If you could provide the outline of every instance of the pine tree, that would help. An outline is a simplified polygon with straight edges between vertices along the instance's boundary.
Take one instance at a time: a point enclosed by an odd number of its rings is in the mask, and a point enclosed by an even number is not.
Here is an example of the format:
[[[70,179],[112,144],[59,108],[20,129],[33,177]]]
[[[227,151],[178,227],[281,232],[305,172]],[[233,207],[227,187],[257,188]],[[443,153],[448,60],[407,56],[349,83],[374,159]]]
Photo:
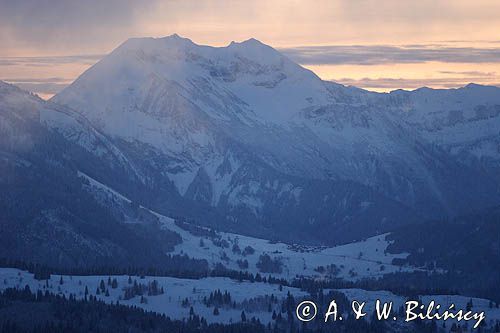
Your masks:
[[[470,299],[466,306],[466,311],[471,311],[471,310],[473,306],[473,304],[472,299]]]
[[[241,314],[241,320],[242,322],[246,322],[247,319],[244,311],[242,311]]]

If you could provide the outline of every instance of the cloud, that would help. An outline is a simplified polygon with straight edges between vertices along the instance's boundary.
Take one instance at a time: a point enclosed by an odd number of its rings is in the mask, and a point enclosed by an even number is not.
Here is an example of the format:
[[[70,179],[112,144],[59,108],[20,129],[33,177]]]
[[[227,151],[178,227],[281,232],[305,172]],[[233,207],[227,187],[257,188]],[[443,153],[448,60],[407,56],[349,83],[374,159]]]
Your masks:
[[[422,45],[408,45],[404,46],[382,45],[340,45],[318,46],[307,46],[287,48],[281,48],[280,51],[296,62],[305,65],[341,65],[345,64],[354,65],[374,65],[400,63],[422,63],[431,61],[449,63],[500,63],[500,48],[453,47],[446,46],[442,46],[438,44],[424,44]]]
[[[14,83],[63,83],[61,82],[67,83],[69,80],[65,78],[59,77],[52,77],[50,78],[2,78],[2,80],[7,82]]]
[[[7,82],[15,85],[21,88],[35,93],[46,94],[52,95],[57,93],[63,89],[70,84],[72,80],[67,78],[59,77],[37,78],[4,78],[0,77],[0,79]]]
[[[492,72],[474,71],[439,71],[438,73],[442,74],[453,75],[459,75],[468,77],[472,76],[473,77],[494,77],[496,76],[496,72]]]
[[[105,56],[104,54],[92,54],[90,55],[79,55],[59,56],[37,57],[0,57],[0,66],[14,66],[18,65],[33,66],[49,66],[67,64],[73,64],[77,63],[89,65],[92,65]]]

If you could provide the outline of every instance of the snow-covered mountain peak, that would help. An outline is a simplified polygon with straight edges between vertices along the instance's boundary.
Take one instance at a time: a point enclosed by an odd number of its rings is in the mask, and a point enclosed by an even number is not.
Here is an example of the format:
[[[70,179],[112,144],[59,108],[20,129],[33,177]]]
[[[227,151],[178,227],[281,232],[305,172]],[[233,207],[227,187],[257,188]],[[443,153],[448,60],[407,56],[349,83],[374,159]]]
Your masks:
[[[27,116],[29,112],[29,117],[37,117],[38,113],[32,111],[37,109],[44,101],[36,95],[23,90],[14,85],[8,83],[0,80],[0,117],[3,109],[8,110],[6,109],[16,110],[21,113],[23,113],[23,117]]]
[[[167,36],[159,38],[166,41],[171,40],[179,42],[193,43],[191,40],[191,39],[184,37],[181,36],[176,33],[172,33],[174,34]]]
[[[145,52],[162,51],[177,49],[177,50],[190,48],[191,47],[201,47],[190,40],[190,39],[182,37],[176,34],[160,38],[146,37],[130,38],[120,45],[117,49],[118,50],[122,49],[127,50],[141,50]]]
[[[175,34],[169,36],[158,38],[147,37],[141,38],[130,38],[113,51],[110,56],[116,57],[119,54],[123,55],[133,53],[145,55],[150,57],[141,60],[165,60],[169,57],[173,60],[179,60],[202,63],[206,61],[214,63],[226,63],[237,62],[239,58],[244,58],[263,65],[279,64],[285,57],[276,50],[269,46],[253,38],[240,42],[232,42],[228,45],[223,47],[216,47],[205,45],[200,45],[195,43],[189,39]],[[187,57],[175,59],[175,54],[183,54]]]
[[[12,84],[10,84],[4,81],[0,80],[0,93],[3,94],[9,94],[32,95],[32,94],[28,92],[23,90],[16,86]]]
[[[254,38],[250,38],[241,42],[232,41],[229,46],[242,45],[256,46],[258,47],[262,46],[269,47],[269,46]]]
[[[6,89],[10,86],[7,82],[0,80],[0,90]]]
[[[194,44],[191,40],[175,35],[162,38],[133,38],[128,40],[83,74],[71,85],[56,96],[54,100],[62,104],[70,105],[82,113],[102,129],[113,122],[105,120],[110,112],[123,114],[124,110],[161,115],[167,115],[170,108],[179,109],[178,103],[182,103],[186,108],[202,110],[209,116],[227,120],[236,117],[254,121],[275,122],[282,124],[299,114],[301,110],[314,104],[321,105],[328,103],[330,93],[324,82],[319,79],[315,74],[293,62],[271,47],[253,39],[238,43],[232,43],[225,47],[214,47]],[[177,106],[165,105],[176,100]],[[150,105],[154,99],[156,104]]]
[[[254,38],[249,39],[241,42],[231,42],[225,49],[232,52],[236,53],[238,56],[247,58],[257,62],[270,64],[285,61],[286,57],[276,50],[270,46],[265,44],[258,40]]]

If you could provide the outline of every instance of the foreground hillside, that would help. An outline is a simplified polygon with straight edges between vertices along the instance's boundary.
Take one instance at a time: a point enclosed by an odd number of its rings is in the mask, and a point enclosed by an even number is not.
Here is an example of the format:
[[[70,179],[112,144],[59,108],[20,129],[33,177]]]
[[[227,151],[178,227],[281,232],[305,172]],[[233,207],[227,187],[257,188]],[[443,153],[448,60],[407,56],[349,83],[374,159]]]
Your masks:
[[[324,330],[343,332],[436,332],[438,327],[446,332],[461,326],[463,330],[472,325],[453,320],[405,323],[401,321],[378,322],[373,320],[376,299],[393,303],[395,313],[401,317],[400,307],[409,298],[386,291],[370,291],[359,289],[325,289],[318,292],[263,282],[236,281],[225,278],[183,279],[164,277],[138,276],[77,276],[53,275],[49,279],[35,280],[30,273],[14,269],[0,269],[0,292],[0,327],[14,324],[21,329],[46,326],[48,321],[53,321],[56,327],[52,332],[57,331],[58,323],[72,318],[85,326],[103,329],[107,322],[111,322],[113,330],[124,325],[137,332],[154,332],[166,330],[173,332],[252,332],[252,328],[258,332],[286,332],[297,327],[313,332]],[[476,311],[484,311],[487,319],[481,327],[483,331],[494,331],[500,317],[500,311],[493,301],[450,294],[446,295],[421,295],[410,299],[419,299],[426,303],[433,301],[445,308],[454,303],[459,310],[470,307]],[[331,300],[335,299],[345,321],[323,323],[322,318],[305,326],[295,317],[295,308],[303,299],[316,301],[321,311],[326,311]],[[354,300],[366,302],[368,318],[355,321],[350,314],[350,302]],[[86,320],[91,313],[103,319],[92,323]],[[108,307],[103,304],[120,304],[121,308]],[[33,319],[25,323],[21,319],[29,316]],[[7,317],[9,311],[16,311],[14,316]],[[147,323],[138,324],[145,319]]]

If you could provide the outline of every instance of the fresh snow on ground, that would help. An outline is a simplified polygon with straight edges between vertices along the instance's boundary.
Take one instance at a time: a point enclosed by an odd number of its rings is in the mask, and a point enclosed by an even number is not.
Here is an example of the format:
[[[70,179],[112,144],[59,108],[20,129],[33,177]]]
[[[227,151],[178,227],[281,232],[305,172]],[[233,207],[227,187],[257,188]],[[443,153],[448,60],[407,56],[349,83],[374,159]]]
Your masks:
[[[205,318],[209,322],[219,322],[224,323],[237,322],[241,321],[242,302],[255,298],[275,295],[280,301],[286,298],[288,291],[296,297],[301,297],[307,294],[295,288],[283,287],[281,291],[279,286],[265,283],[238,282],[228,278],[214,277],[199,279],[184,279],[169,277],[156,277],[146,276],[142,278],[137,276],[132,277],[132,285],[128,281],[129,277],[124,275],[116,276],[72,276],[62,275],[63,284],[60,284],[61,275],[52,275],[49,280],[35,280],[33,274],[13,268],[0,268],[0,290],[11,288],[23,289],[27,284],[32,292],[39,290],[51,292],[69,297],[73,293],[77,299],[84,299],[86,286],[90,294],[107,303],[114,303],[118,302],[123,305],[137,306],[150,311],[164,314],[174,319],[183,319],[189,317],[190,307],[193,307],[195,313]],[[123,299],[124,287],[131,287],[136,280],[138,284],[148,284],[154,280],[158,281],[159,288],[164,288],[164,294],[153,296],[144,295],[148,303],[141,303],[141,297],[137,296],[128,300]],[[218,289],[223,293],[228,290],[232,301],[236,302],[236,309],[230,306],[218,308],[220,313],[217,317],[213,314],[214,307],[207,307],[202,301],[204,297],[209,297],[210,293]],[[266,324],[271,320],[272,313],[268,313],[267,309],[249,311],[247,306],[245,312],[248,318],[256,317]],[[106,288],[109,292],[109,297],[102,294],[96,296],[96,291],[100,284],[101,279],[105,282]],[[117,280],[119,286],[115,289],[108,285],[108,277]],[[183,302],[187,297],[189,305],[183,306]]]
[[[266,306],[256,305],[255,300],[273,295],[279,301],[273,305],[272,309],[279,313],[279,305],[287,296],[289,291],[296,300],[308,299],[307,293],[295,288],[285,287],[281,288],[277,285],[259,282],[241,282],[221,277],[212,277],[200,279],[190,279],[167,277],[146,276],[142,277],[132,276],[129,284],[129,276],[124,275],[112,276],[81,276],[53,275],[47,280],[35,280],[32,273],[12,268],[0,268],[0,290],[11,288],[24,289],[27,284],[32,292],[39,290],[50,292],[68,297],[71,293],[78,299],[84,299],[86,286],[90,294],[105,302],[114,304],[118,301],[122,305],[135,306],[151,311],[163,314],[173,319],[184,319],[189,317],[190,307],[193,307],[195,314],[202,316],[210,323],[218,322],[223,323],[239,322],[241,318],[241,312],[245,311],[247,318],[255,317],[265,324],[271,322],[272,314]],[[441,305],[441,312],[447,309],[451,304],[455,304],[455,310],[466,309],[468,301],[472,300],[472,311],[477,312],[485,311],[487,326],[492,326],[500,317],[500,309],[494,306],[490,308],[490,301],[486,299],[468,297],[457,295],[425,295],[419,297],[422,303],[427,305],[432,301]],[[393,314],[398,317],[398,325],[405,319],[398,314],[399,309],[405,302],[406,298],[387,291],[370,291],[359,289],[338,289],[351,301],[365,302],[364,310],[367,314],[366,319],[370,320],[371,315],[375,310],[376,299],[382,302],[393,302]],[[154,281],[158,281],[158,288],[163,288],[164,294],[152,296],[145,295],[146,302],[141,303],[141,296],[136,296],[128,300],[123,300],[124,288],[132,286],[134,282],[146,285]],[[216,290],[229,292],[231,296],[231,301],[236,303],[236,307],[230,306],[219,307],[219,316],[213,315],[214,306],[207,307],[202,300]],[[109,297],[102,293],[96,296],[96,291],[99,287],[101,280],[105,282],[105,287],[109,293]],[[108,283],[108,278],[116,279],[118,288],[112,288]],[[326,309],[319,309],[318,320],[322,320]],[[450,320],[446,324],[449,329],[453,320]],[[353,313],[348,309],[347,316]],[[189,304],[184,303],[186,298]]]
[[[480,312],[484,310],[487,324],[490,325],[500,319],[500,309],[495,306],[490,307],[490,300],[479,298],[474,298],[458,295],[423,295],[419,297],[421,304],[427,305],[432,301],[440,305],[439,312],[444,312],[452,304],[454,304],[454,312],[461,309],[466,310],[468,301],[472,301],[472,306],[471,310],[475,312]],[[397,313],[399,309],[408,299],[404,297],[394,294],[388,291],[369,291],[361,289],[341,289],[337,290],[342,293],[351,301],[366,302],[364,309],[366,313],[374,313],[376,301],[379,300],[383,303],[393,302],[393,312]],[[447,323],[449,329],[453,321],[450,319]],[[404,317],[397,320],[404,320]],[[442,324],[441,320],[438,326]]]
[[[412,271],[416,269],[409,267],[402,267],[390,264],[394,258],[406,258],[406,254],[392,255],[384,252],[388,245],[384,235],[372,237],[364,241],[330,248],[301,246],[295,246],[282,243],[273,243],[267,240],[228,233],[218,232],[220,236],[230,244],[229,248],[220,248],[207,238],[197,237],[175,225],[173,219],[158,215],[165,228],[176,232],[181,235],[183,242],[175,248],[175,253],[184,254],[194,258],[206,259],[211,264],[222,262],[226,267],[239,270],[236,260],[248,260],[250,272],[257,272],[256,265],[261,255],[267,254],[273,258],[281,260],[284,266],[281,274],[271,274],[276,277],[282,277],[288,279],[292,279],[298,276],[321,277],[322,275],[315,271],[319,266],[336,265],[340,271],[336,277],[352,280],[357,280],[364,277],[375,277],[398,271]],[[237,244],[240,249],[250,246],[255,250],[254,254],[243,256],[232,251],[232,244]],[[203,239],[204,246],[200,247],[200,239]],[[230,259],[223,260],[226,256]]]

